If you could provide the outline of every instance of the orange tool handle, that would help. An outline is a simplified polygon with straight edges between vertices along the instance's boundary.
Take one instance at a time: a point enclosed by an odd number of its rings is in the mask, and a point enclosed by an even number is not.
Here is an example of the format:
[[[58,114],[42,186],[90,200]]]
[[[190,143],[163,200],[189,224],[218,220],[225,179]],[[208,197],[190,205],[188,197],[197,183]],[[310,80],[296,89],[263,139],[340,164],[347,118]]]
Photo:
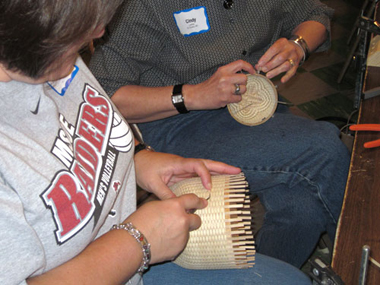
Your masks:
[[[380,124],[357,124],[355,125],[351,125],[349,128],[350,130],[355,131],[380,131]]]
[[[354,125],[352,125],[348,128],[352,131],[380,131],[380,124],[358,124]],[[370,148],[379,147],[380,145],[380,139],[379,139],[377,140],[376,140],[364,143],[364,147],[366,148]]]
[[[363,147],[364,146],[366,148],[370,148],[379,147],[380,145],[380,139],[378,140],[376,140],[364,143]]]

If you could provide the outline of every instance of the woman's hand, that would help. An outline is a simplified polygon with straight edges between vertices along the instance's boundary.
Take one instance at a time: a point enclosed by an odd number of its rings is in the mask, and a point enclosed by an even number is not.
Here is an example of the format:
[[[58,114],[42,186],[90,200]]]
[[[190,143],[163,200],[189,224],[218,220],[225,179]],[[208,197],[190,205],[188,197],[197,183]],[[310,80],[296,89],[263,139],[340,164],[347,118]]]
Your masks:
[[[37,276],[28,279],[27,284],[123,284],[134,275],[141,264],[143,255],[141,247],[131,235],[124,230],[111,230],[89,244],[81,253],[64,263]],[[207,206],[207,201],[191,193],[178,198],[174,198],[163,201],[157,201],[146,203],[128,217],[124,222],[130,222],[144,235],[151,246],[151,264],[173,259],[184,249],[189,237],[189,232],[200,227],[201,223],[200,216],[193,214],[194,210],[201,209]]]
[[[196,85],[184,85],[183,92],[185,103],[188,110],[195,110],[218,109],[224,107],[230,103],[235,103],[241,101],[241,97],[240,94],[246,93],[247,76],[240,71],[244,71],[253,74],[256,72],[251,64],[242,60],[237,60],[226,65],[219,67],[215,73],[210,78],[203,82]],[[240,91],[236,93],[236,84],[239,85]]]
[[[199,216],[194,214],[194,210],[205,208],[208,205],[206,200],[198,197],[194,194],[187,194],[177,198],[173,198],[162,201],[155,201],[146,203],[143,205],[126,220],[126,222],[132,222],[137,229],[142,232],[151,246],[151,264],[174,259],[184,248],[189,238],[189,232],[199,228],[201,224],[201,220]]]
[[[186,178],[198,176],[201,178],[203,184],[206,189],[211,189],[211,174],[237,174],[241,172],[239,168],[222,163],[210,160],[185,158],[175,155],[144,150],[138,153],[135,157],[137,184],[142,188],[149,192],[154,193],[159,199],[166,199],[175,197],[174,193],[167,187]]]
[[[292,41],[285,38],[280,38],[268,49],[255,66],[256,70],[261,70],[266,73],[267,78],[272,78],[283,72],[287,72],[281,79],[282,84],[288,81],[296,72],[300,62],[304,58],[304,53],[303,49]],[[293,35],[301,35],[307,43],[309,52],[314,52],[319,46],[325,42],[328,37],[327,31],[324,25],[315,21],[305,21],[298,25],[292,32]]]
[[[260,70],[266,73],[267,78],[272,78],[276,76],[281,73],[286,72],[284,76],[281,78],[281,82],[284,83],[288,81],[291,77],[295,75],[300,62],[303,58],[303,53],[302,48],[298,46],[294,43],[285,38],[280,38],[268,49],[255,66],[256,70]]]

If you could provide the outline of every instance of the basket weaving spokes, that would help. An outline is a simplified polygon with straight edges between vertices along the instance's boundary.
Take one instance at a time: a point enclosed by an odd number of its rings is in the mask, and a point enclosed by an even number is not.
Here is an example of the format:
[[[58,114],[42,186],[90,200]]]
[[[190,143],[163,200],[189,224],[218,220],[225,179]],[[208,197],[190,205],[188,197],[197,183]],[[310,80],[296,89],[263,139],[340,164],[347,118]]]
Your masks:
[[[202,218],[202,224],[199,229],[191,232],[187,246],[174,262],[182,267],[190,269],[214,269],[243,268],[252,267],[254,263],[254,256],[255,252],[254,241],[251,225],[252,221],[248,185],[243,174],[237,175],[220,175],[212,177],[212,188],[210,194],[202,185],[200,178],[193,178],[184,180],[172,186],[172,191],[178,196],[189,193],[193,193],[201,197],[209,197],[207,208],[195,212]]]

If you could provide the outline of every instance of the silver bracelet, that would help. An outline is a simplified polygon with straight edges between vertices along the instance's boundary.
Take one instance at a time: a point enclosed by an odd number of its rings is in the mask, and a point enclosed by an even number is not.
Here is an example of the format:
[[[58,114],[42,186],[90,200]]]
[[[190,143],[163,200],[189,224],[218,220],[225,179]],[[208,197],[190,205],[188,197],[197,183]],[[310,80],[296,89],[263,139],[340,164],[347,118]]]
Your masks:
[[[140,245],[142,249],[143,255],[143,257],[142,262],[140,267],[137,271],[140,275],[146,270],[149,268],[149,263],[151,258],[150,245],[143,234],[138,230],[134,227],[132,223],[128,222],[128,223],[116,225],[116,224],[112,226],[111,230],[118,229],[122,229],[126,230],[129,234],[133,236]]]
[[[306,42],[302,36],[294,35],[289,39],[289,40],[296,44],[297,45],[302,49],[303,53],[303,58],[300,62],[299,65],[301,66],[308,58],[310,54],[308,46]]]

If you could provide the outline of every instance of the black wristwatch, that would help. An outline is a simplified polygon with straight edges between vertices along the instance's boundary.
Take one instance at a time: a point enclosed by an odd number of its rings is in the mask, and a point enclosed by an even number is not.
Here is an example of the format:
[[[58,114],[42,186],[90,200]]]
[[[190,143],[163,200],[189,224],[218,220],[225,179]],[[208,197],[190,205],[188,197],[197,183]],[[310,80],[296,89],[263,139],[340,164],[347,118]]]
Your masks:
[[[174,86],[171,99],[172,99],[172,102],[175,107],[180,114],[184,114],[190,112],[185,108],[184,98],[182,94],[182,90],[183,84],[179,84]]]
[[[135,155],[142,150],[146,149],[146,150],[150,151],[154,151],[154,150],[151,146],[147,145],[144,143],[139,143],[139,144],[135,146],[134,152],[134,156]]]

